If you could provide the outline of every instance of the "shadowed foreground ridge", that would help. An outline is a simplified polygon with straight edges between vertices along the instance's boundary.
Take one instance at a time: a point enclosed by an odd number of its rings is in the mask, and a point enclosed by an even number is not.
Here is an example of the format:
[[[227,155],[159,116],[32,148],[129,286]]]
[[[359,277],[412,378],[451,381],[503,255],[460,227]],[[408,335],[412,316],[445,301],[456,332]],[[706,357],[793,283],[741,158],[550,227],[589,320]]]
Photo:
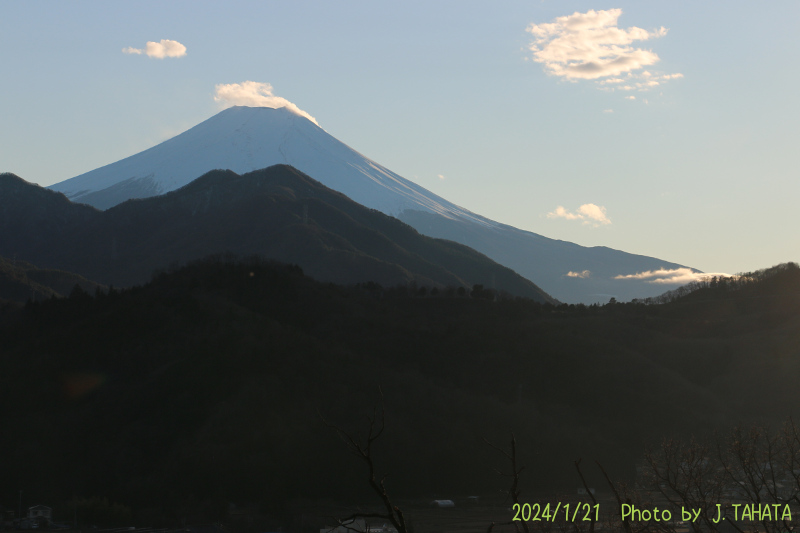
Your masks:
[[[69,272],[40,269],[26,262],[0,257],[0,301],[5,300],[21,303],[25,303],[29,299],[37,301],[53,297],[61,297],[69,295],[77,284],[82,290],[93,294],[97,289],[106,290],[106,287]]]
[[[465,286],[476,284],[536,300],[555,302],[535,284],[464,245],[424,236],[398,220],[358,204],[291,167],[278,165],[241,176],[231,171],[212,171],[170,194],[145,199],[129,200],[103,212],[81,204],[70,204],[63,195],[26,183],[18,178],[0,181],[0,205],[8,215],[0,218],[0,233],[16,236],[0,243],[0,255],[21,258],[38,266],[71,271],[104,284],[128,286],[145,282],[153,271],[173,263],[196,259],[210,254],[228,252],[245,255],[256,255],[300,265],[306,273],[319,280],[346,284],[371,281],[387,286],[413,283],[430,287]],[[14,196],[4,194],[13,184]]]
[[[2,500],[13,501],[22,485],[28,498],[68,505],[71,497],[105,497],[130,507],[136,517],[175,522],[178,512],[206,521],[224,519],[230,502],[259,502],[268,514],[293,498],[361,499],[368,495],[360,470],[318,418],[318,411],[356,431],[380,384],[386,399],[387,431],[376,453],[394,495],[427,499],[442,494],[487,494],[506,486],[493,470],[496,456],[481,440],[501,441],[513,430],[520,445],[520,461],[537,474],[527,480],[526,490],[574,490],[572,461],[577,457],[598,457],[616,479],[630,474],[645,441],[676,433],[695,434],[753,419],[764,423],[800,413],[794,385],[800,378],[800,298],[800,270],[794,264],[769,270],[739,291],[706,286],[666,304],[550,305],[519,299],[489,300],[445,290],[435,294],[367,284],[347,288],[313,281],[295,266],[214,258],[162,273],[142,287],[92,295],[76,289],[69,298],[33,303],[0,316],[0,335],[4,340],[0,361],[0,416],[11,430],[0,434],[0,456],[16,458],[3,466]]]

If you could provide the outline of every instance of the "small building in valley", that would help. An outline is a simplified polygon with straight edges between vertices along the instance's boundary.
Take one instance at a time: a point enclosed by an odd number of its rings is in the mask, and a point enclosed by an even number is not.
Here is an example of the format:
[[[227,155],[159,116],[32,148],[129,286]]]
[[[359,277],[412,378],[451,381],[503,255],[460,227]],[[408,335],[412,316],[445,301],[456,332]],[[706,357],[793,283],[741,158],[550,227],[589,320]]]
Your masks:
[[[36,505],[28,508],[28,513],[27,518],[34,521],[38,523],[50,523],[52,520],[52,508],[48,507],[44,505]]]

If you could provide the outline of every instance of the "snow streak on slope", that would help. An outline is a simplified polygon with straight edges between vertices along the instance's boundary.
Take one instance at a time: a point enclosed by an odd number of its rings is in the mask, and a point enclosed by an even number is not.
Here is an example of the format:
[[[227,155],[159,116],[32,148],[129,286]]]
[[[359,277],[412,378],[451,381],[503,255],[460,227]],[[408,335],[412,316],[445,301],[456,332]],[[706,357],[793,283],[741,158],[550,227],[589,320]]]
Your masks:
[[[105,209],[129,198],[146,197],[165,193],[183,186],[212,169],[230,169],[239,174],[281,163],[289,164],[361,204],[396,217],[406,210],[416,210],[435,213],[450,219],[459,219],[494,228],[495,223],[458,206],[405,179],[348,147],[305,118],[283,109],[238,106],[227,109],[185,132],[154,147],[117,162],[54,185],[50,189],[65,193],[74,202],[87,203]]]

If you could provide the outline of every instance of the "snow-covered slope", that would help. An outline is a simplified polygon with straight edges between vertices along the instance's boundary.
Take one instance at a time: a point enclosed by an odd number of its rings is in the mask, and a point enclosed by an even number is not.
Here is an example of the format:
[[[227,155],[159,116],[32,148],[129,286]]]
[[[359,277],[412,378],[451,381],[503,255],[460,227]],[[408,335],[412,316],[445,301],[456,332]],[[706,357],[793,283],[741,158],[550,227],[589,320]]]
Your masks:
[[[564,241],[558,241],[492,221],[449,202],[374,162],[337,140],[311,121],[284,108],[234,107],[225,110],[181,134],[154,147],[117,162],[49,187],[63,193],[73,201],[105,209],[129,199],[149,197],[178,189],[212,169],[229,169],[240,174],[277,164],[289,164],[361,204],[401,219],[426,235],[445,238],[468,245],[529,279],[559,300],[576,303],[606,302],[612,295],[619,300],[656,295],[674,286],[616,277],[652,270],[680,268],[678,264],[601,247],[588,248]],[[477,283],[491,284],[491,280],[473,280]]]
[[[408,209],[422,210],[452,218],[468,220],[484,225],[494,225],[490,221],[437,196],[358,153],[333,137],[311,121],[284,108],[245,107],[240,106],[227,109],[183,133],[156,146],[127,158],[49,187],[63,193],[74,202],[85,203],[104,209],[128,199],[154,196],[180,188],[211,169],[229,169],[240,174],[277,164],[289,164],[363,205],[394,216]]]

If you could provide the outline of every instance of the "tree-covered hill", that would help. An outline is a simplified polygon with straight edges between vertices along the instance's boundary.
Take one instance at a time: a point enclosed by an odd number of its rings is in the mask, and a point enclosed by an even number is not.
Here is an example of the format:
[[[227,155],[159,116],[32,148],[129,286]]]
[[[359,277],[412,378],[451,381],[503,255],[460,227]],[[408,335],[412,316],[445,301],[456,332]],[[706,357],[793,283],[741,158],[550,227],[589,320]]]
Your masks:
[[[38,187],[10,174],[0,174],[0,234],[12,236],[0,240],[0,255],[26,260],[42,268],[65,270],[108,285],[130,286],[146,282],[154,270],[217,253],[252,254],[299,265],[315,279],[345,284],[371,281],[387,285],[411,283],[442,287],[449,285],[470,287],[478,283],[517,295],[541,301],[556,301],[533,283],[474,250],[454,242],[424,236],[403,222],[358,204],[286,164],[239,175],[231,171],[215,170],[166,195],[138,200],[130,200],[105,211],[67,201],[64,195]]]
[[[31,303],[19,310],[6,310],[1,319],[0,386],[0,457],[14,457],[2,463],[1,501],[13,501],[20,489],[36,501],[65,502],[73,498],[105,497],[131,507],[136,517],[173,522],[180,512],[212,519],[224,518],[230,502],[254,502],[270,513],[293,498],[362,499],[369,495],[362,468],[318,415],[358,434],[381,389],[385,398],[387,429],[375,451],[379,469],[389,473],[387,484],[396,495],[424,498],[493,493],[507,483],[492,470],[503,460],[482,439],[499,442],[516,433],[528,490],[575,489],[572,461],[578,457],[598,459],[619,478],[629,474],[644,442],[669,434],[699,433],[745,420],[775,421],[800,412],[795,386],[800,375],[800,305],[796,292],[800,270],[793,264],[768,271],[739,292],[707,287],[661,305],[554,306],[523,299],[490,299],[453,288],[383,287],[373,283],[344,287],[312,281],[297,266],[216,257],[159,274],[146,286],[93,295],[75,289],[68,298]]]
[[[58,270],[38,268],[26,262],[0,257],[0,299],[12,302],[23,303],[30,299],[39,300],[56,296],[68,296],[76,284],[83,290],[93,294],[98,288],[105,291],[106,287],[71,273]]]

